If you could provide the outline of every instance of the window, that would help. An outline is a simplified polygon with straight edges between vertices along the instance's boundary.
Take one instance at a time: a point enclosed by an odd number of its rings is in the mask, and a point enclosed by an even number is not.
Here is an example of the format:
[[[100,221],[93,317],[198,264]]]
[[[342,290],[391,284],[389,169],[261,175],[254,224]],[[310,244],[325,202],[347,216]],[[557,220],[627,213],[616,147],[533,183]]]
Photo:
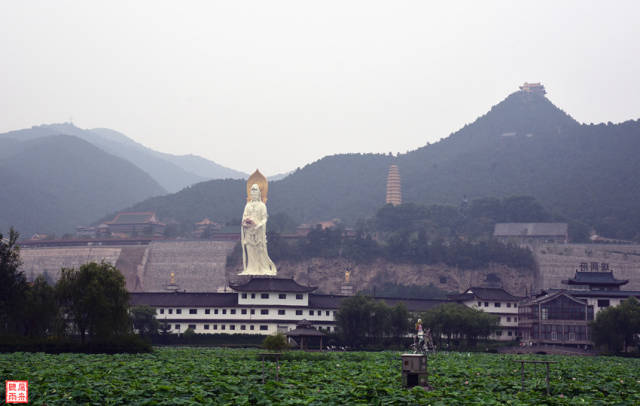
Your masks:
[[[296,310],[296,315],[303,315],[303,310]]]
[[[230,314],[236,314],[236,309],[230,309]]]
[[[168,313],[171,314],[173,314],[173,309],[168,309]]]
[[[246,325],[241,325],[240,328],[240,330],[246,330]]]
[[[251,293],[251,299],[255,299],[256,295],[255,297],[255,293]]]
[[[303,294],[296,294],[296,300],[302,300],[303,298]]]
[[[159,309],[159,313],[162,314],[164,314],[164,309]]]
[[[221,325],[221,330],[225,330],[226,329],[226,325],[222,324],[224,325]]]
[[[227,309],[222,309],[222,314],[226,314],[227,313]]]
[[[210,314],[210,309],[205,309],[205,314]]]
[[[512,331],[508,331],[508,336],[512,336],[513,335]]]
[[[496,307],[501,307],[501,302],[495,302],[494,305]]]
[[[229,326],[230,331],[231,330],[235,330],[235,324],[234,326],[233,324]]]
[[[269,294],[267,293],[262,293],[261,295],[261,299],[269,299]]]
[[[511,317],[507,317],[506,320],[507,322],[511,322]]]
[[[327,310],[325,313],[326,316],[330,316],[330,311]]]
[[[183,309],[176,309],[176,314],[181,314],[181,310]]]
[[[487,307],[489,306],[489,302],[484,302],[484,306]]]
[[[285,310],[281,309],[278,310],[278,315],[285,315]]]
[[[269,314],[269,310],[267,309],[261,309],[260,312],[261,315],[267,315]]]
[[[513,306],[515,309],[517,306],[517,305],[515,302]]]
[[[502,331],[498,331],[494,334],[496,334],[496,336],[501,336],[502,335]]]
[[[314,315],[314,310],[309,310],[309,315]]]
[[[174,328],[177,330],[181,329],[180,328],[180,324],[175,324]]]
[[[283,293],[280,293],[279,295],[279,299],[286,299],[286,297],[287,295]]]
[[[213,325],[213,330],[217,330],[218,329],[218,325],[216,324]]]
[[[255,309],[251,309],[250,312],[251,315],[254,315],[255,313]]]
[[[189,314],[197,314],[197,309],[189,309]]]
[[[477,304],[478,307],[481,307],[482,306],[482,302],[478,301]]]
[[[218,309],[214,309],[214,314],[218,314],[219,312],[219,310]]]
[[[506,303],[507,308],[511,308],[511,303],[509,302]]]
[[[602,308],[607,307],[611,304],[610,303],[609,299],[598,299],[597,302],[598,307]]]
[[[247,299],[247,293],[242,293],[241,296],[241,298],[246,299]]]
[[[514,317],[514,322],[517,322],[518,320],[518,318],[516,317]]]
[[[254,330],[254,325],[250,325],[250,330]]]
[[[268,326],[266,325],[260,325],[260,330],[264,331],[268,330]]]
[[[246,315],[247,313],[247,309],[241,309],[241,314]]]
[[[548,318],[548,308],[544,307],[541,310],[541,316],[542,320],[547,320]]]
[[[209,326],[210,328],[209,324],[204,324],[204,330],[209,330]]]
[[[189,323],[188,328],[194,330],[196,329],[196,325],[194,324],[190,324]]]

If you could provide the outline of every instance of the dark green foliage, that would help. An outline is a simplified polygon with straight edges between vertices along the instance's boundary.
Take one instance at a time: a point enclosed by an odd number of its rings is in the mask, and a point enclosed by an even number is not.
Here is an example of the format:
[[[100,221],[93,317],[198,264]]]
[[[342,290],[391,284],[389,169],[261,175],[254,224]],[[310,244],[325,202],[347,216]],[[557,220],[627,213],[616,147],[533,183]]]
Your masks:
[[[84,343],[86,333],[93,340],[97,338],[102,339],[129,333],[131,329],[130,319],[128,313],[128,294],[125,288],[125,280],[121,273],[112,265],[105,263],[88,263],[77,269],[62,269],[61,276],[56,286],[56,292],[63,311],[67,314]]]
[[[638,338],[640,334],[640,304],[636,298],[632,297],[625,300],[618,306],[609,307],[598,312],[595,319],[590,325],[591,329],[592,338],[596,345],[605,348],[610,352],[615,353],[623,351],[627,351],[628,347],[633,346],[635,351],[639,350],[638,346],[640,342]]]
[[[130,313],[134,329],[137,331],[140,336],[156,335],[158,333],[159,323],[155,317],[156,311],[154,307],[143,305],[145,306],[134,306],[130,308]]]
[[[262,347],[268,350],[277,352],[282,351],[289,348],[286,336],[281,333],[276,333],[278,334],[266,336],[262,344]]]
[[[97,339],[87,343],[82,343],[68,337],[54,337],[56,338],[13,336],[0,336],[0,353],[21,352],[39,352],[51,354],[71,353],[106,354],[116,354],[127,353],[131,354],[152,352],[152,348],[150,342],[134,335],[119,335],[121,336],[112,337],[107,340],[103,339]]]
[[[0,333],[12,333],[21,331],[21,313],[26,300],[26,293],[28,288],[24,274],[18,269],[21,264],[17,242],[19,235],[12,227],[9,232],[9,236],[5,239],[0,232]]]
[[[395,341],[400,340],[409,329],[409,314],[406,307],[402,304],[391,307],[382,301],[376,300],[364,295],[357,295],[342,301],[336,316],[336,321],[342,341],[347,345],[353,348],[362,348],[368,345],[373,345],[377,347],[388,345],[392,345]]]
[[[33,282],[26,292],[26,302],[22,314],[23,334],[33,337],[45,337],[51,335],[59,335],[63,330],[63,323],[62,316],[59,312],[59,307],[57,302],[54,288],[48,284],[44,276],[40,274]]]
[[[479,338],[484,338],[488,336],[496,329],[499,324],[499,317],[484,312],[480,310],[476,310],[460,304],[452,303],[446,303],[421,314],[424,327],[431,329],[431,333],[434,340],[439,347],[442,345],[442,337],[445,336],[450,345],[452,338],[462,339],[466,340],[468,346],[473,346]]]

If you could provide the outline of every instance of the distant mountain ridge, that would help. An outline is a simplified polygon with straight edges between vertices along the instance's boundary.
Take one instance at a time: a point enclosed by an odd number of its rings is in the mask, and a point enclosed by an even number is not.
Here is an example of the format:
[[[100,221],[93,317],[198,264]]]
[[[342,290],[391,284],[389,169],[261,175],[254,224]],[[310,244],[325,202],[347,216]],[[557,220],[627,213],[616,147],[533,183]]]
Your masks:
[[[152,176],[163,188],[170,192],[176,192],[187,186],[206,180],[220,178],[246,178],[246,174],[222,166],[216,163],[194,155],[174,155],[155,151],[140,144],[123,134],[110,129],[100,128],[88,130],[79,128],[70,123],[35,126],[29,129],[18,130],[0,134],[0,138],[14,138],[20,140],[36,139],[41,137],[53,135],[73,135],[91,143],[109,153],[129,161]]]
[[[146,198],[167,193],[164,189],[146,173],[130,162],[107,153],[90,143],[74,136],[57,135],[32,137],[22,141],[14,138],[0,137],[0,173],[3,179],[0,197],[0,229],[4,233],[13,225],[26,239],[34,233],[58,233],[73,232],[76,226],[86,224],[97,217]]]
[[[352,154],[328,156],[300,169],[283,179],[270,184],[268,205],[270,213],[285,212],[300,222],[318,221],[337,217],[349,222],[371,215],[385,203],[386,175],[390,163],[398,165],[402,181],[403,201],[430,204],[459,204],[465,196],[469,198],[532,195],[553,212],[588,224],[604,235],[621,238],[640,238],[640,208],[636,203],[640,198],[640,184],[636,180],[640,167],[637,154],[640,149],[640,120],[616,124],[585,125],[579,123],[548,100],[545,96],[519,91],[510,95],[472,123],[438,142],[395,157],[381,154]],[[188,223],[208,217],[220,222],[241,216],[244,196],[243,181],[218,181],[200,183],[175,194],[148,199],[131,207],[136,210],[155,210],[163,218]]]

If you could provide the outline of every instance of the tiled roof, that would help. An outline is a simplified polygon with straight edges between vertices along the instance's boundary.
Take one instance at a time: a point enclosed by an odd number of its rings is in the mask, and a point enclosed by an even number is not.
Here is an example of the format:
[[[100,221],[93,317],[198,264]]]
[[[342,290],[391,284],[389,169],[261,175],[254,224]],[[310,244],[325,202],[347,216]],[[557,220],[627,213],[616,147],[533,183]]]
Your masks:
[[[605,272],[586,272],[576,271],[574,278],[567,280],[563,281],[563,283],[571,285],[575,284],[582,285],[611,285],[616,286],[623,285],[629,282],[628,280],[620,280],[613,278],[613,271]]]
[[[476,298],[478,299],[492,301],[518,301],[523,298],[512,295],[506,291],[502,288],[478,287],[471,287],[461,294],[451,296],[450,299],[457,301],[464,301]]]
[[[568,231],[568,223],[496,223],[494,230],[494,236],[498,237],[521,236],[566,236]]]
[[[151,212],[123,212],[117,214],[115,218],[106,224],[142,224],[146,223],[155,222],[155,213]]]
[[[191,306],[196,307],[232,307],[238,305],[237,297],[237,293],[202,293],[170,292],[137,292],[129,294],[130,305],[144,305],[160,307],[187,307]]]
[[[229,285],[234,290],[242,292],[291,292],[302,293],[311,292],[317,289],[317,287],[304,286],[299,284],[290,278],[265,277],[262,276],[258,277],[252,277],[247,283],[236,285]]]

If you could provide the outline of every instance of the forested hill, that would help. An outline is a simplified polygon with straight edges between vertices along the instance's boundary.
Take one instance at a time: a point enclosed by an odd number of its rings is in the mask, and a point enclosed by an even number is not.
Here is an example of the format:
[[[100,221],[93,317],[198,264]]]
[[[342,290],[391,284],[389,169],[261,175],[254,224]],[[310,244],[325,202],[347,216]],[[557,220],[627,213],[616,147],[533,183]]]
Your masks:
[[[402,178],[403,198],[405,202],[458,204],[463,198],[498,197],[517,195],[529,195],[535,197],[551,212],[594,225],[601,234],[621,238],[634,238],[640,227],[640,209],[635,203],[640,199],[640,185],[636,180],[640,165],[637,154],[640,149],[640,121],[630,121],[619,124],[584,125],[578,123],[543,96],[516,91],[491,109],[488,113],[441,141],[395,157],[386,155],[356,154],[329,156],[306,166],[283,180],[270,183],[268,207],[271,213],[286,212],[299,222],[341,218],[347,222],[372,215],[385,201],[386,174],[390,164],[398,164]],[[157,210],[162,218],[186,222],[196,221],[206,216],[222,222],[241,215],[245,194],[242,181],[214,181],[200,184],[175,194],[138,203],[134,209]]]
[[[23,141],[7,138],[0,138],[0,173],[2,177],[2,191],[0,195],[0,232],[5,233],[13,225],[26,239],[36,232],[61,234],[74,231],[76,226],[86,224],[105,213],[154,195],[162,194],[166,191],[147,174],[129,162],[109,154],[87,142],[73,136],[59,135]]]

